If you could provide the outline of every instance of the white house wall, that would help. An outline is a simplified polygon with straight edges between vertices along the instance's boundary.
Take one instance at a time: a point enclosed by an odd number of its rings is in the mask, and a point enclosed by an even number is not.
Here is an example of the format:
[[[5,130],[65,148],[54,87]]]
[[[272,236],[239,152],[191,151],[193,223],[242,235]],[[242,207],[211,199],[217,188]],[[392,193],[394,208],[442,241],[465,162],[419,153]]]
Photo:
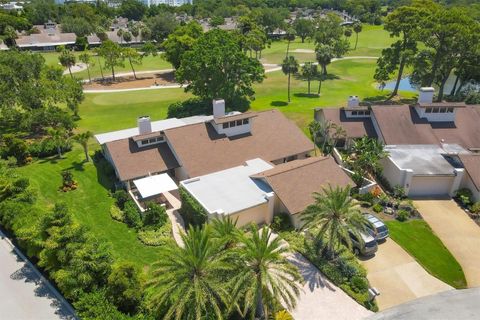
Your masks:
[[[463,180],[461,184],[461,188],[467,188],[472,191],[473,197],[475,202],[476,202],[480,201],[480,192],[476,187],[468,174],[465,174]]]

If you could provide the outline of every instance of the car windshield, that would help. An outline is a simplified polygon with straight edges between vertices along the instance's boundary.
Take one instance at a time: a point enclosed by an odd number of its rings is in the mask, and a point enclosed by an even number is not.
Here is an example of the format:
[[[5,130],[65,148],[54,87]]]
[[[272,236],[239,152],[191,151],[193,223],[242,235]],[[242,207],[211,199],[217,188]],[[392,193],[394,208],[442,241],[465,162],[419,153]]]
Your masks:
[[[383,232],[388,231],[387,227],[383,225],[381,226],[380,226],[376,228],[378,232]]]
[[[371,248],[376,246],[376,241],[374,240],[372,241],[370,241],[365,243],[365,247]]]

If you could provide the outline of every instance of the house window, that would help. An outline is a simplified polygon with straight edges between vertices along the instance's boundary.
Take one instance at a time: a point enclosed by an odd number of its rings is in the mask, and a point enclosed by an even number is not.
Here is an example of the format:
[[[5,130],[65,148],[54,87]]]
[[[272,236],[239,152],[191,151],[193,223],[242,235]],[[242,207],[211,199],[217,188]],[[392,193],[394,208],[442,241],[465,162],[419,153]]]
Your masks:
[[[454,108],[451,108],[451,107],[447,109],[447,113],[454,113]]]
[[[352,116],[354,116],[358,115],[358,111],[352,111],[351,115],[352,113]]]
[[[243,119],[243,125],[245,125],[249,123],[249,119]]]
[[[370,110],[367,110],[363,113],[366,115],[370,115]]]
[[[147,138],[146,140],[142,140],[141,143],[142,145],[146,145],[149,144],[149,140]]]
[[[433,108],[432,111],[434,113],[439,113],[439,108]]]
[[[235,127],[236,126],[236,122],[235,121],[231,121],[229,124],[230,127]]]
[[[425,112],[428,113],[432,113],[432,108],[426,108]]]
[[[242,120],[237,120],[236,123],[237,126],[241,126],[242,124]]]
[[[225,123],[222,125],[223,129],[225,129],[229,128],[229,123]]]
[[[157,139],[155,138],[151,138],[153,139],[149,139],[149,143],[153,143],[157,142]]]
[[[446,108],[440,108],[439,112],[442,113],[446,113]]]

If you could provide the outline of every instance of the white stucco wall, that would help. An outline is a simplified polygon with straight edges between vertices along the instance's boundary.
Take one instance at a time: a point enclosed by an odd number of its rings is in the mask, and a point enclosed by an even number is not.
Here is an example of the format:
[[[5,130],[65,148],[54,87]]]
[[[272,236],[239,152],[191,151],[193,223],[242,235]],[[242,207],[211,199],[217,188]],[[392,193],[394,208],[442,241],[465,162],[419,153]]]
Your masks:
[[[234,220],[238,219],[237,222],[237,227],[241,227],[253,222],[257,224],[262,224],[269,223],[269,213],[268,202],[267,202],[260,205],[241,211],[234,213],[229,216]]]
[[[473,195],[474,201],[476,202],[480,201],[480,192],[473,183],[473,182],[468,174],[465,174],[463,178],[463,180],[461,184],[461,188],[467,188],[471,190]]]
[[[391,186],[392,187],[399,185],[403,187],[404,185],[405,176],[405,172],[401,169],[387,157],[387,158],[381,160],[381,164],[383,168],[382,175],[387,179]]]

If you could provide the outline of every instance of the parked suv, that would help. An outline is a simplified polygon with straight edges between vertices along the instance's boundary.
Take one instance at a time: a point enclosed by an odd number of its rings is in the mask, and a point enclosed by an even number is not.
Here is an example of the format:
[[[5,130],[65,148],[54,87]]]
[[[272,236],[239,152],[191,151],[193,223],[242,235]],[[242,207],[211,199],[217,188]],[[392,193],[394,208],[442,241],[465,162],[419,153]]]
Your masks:
[[[349,232],[349,235],[351,239],[353,248],[354,249],[354,253],[358,255],[360,254],[364,256],[367,256],[372,255],[376,252],[378,248],[377,243],[374,237],[368,233],[360,233],[361,237],[362,237],[362,241],[358,241],[360,240],[351,232]]]
[[[369,229],[369,233],[378,241],[384,240],[385,239],[389,236],[389,232],[387,226],[384,224],[385,223],[373,215],[368,213],[364,215],[371,223],[373,227],[373,229]]]

